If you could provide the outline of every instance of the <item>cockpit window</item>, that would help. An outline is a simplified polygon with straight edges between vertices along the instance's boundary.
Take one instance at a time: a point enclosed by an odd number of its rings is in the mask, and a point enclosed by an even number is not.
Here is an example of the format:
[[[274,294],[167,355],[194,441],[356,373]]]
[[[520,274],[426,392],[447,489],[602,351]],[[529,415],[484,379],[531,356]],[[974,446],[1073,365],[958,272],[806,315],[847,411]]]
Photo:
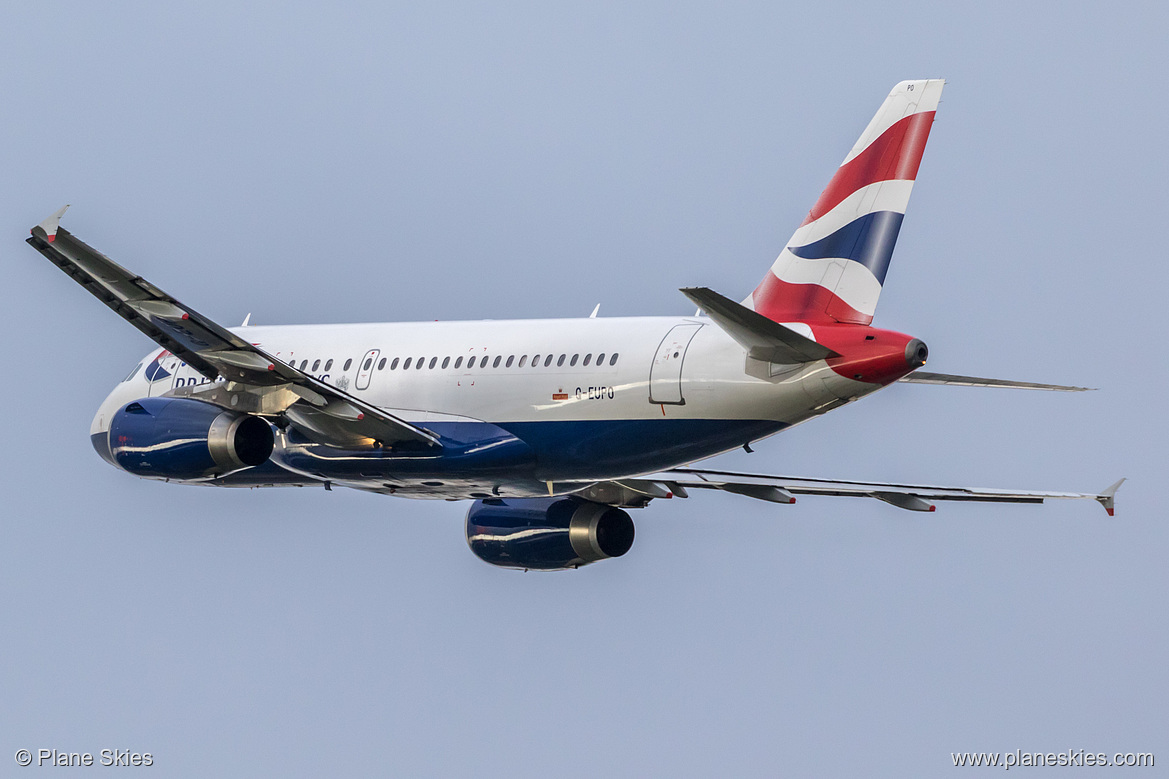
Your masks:
[[[122,382],[127,382],[134,378],[142,367],[144,363],[140,361],[130,373]]]

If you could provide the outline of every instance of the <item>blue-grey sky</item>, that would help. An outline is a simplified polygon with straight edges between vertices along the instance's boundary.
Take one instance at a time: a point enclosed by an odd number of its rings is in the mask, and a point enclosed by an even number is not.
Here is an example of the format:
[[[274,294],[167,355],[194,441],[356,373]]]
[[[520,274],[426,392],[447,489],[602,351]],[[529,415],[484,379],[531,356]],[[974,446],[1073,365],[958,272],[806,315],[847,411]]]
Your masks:
[[[951,751],[1150,751],[1169,765],[1165,515],[1166,382],[1164,222],[1169,79],[1165,4],[513,3],[42,3],[9,4],[0,17],[0,257],[4,270],[0,550],[0,775],[32,775],[12,762],[15,749],[151,751],[158,776],[535,776],[925,776],[951,771]],[[757,283],[894,82],[930,76],[949,79],[875,322],[925,339],[933,370],[1100,387],[1079,396],[900,385],[718,462],[729,468],[818,476],[1092,492],[1126,475],[1115,520],[1094,504],[944,505],[933,515],[910,514],[873,501],[807,498],[788,508],[719,494],[659,502],[636,514],[638,540],[628,556],[565,574],[518,574],[481,564],[463,542],[465,504],[413,502],[340,490],[227,491],[144,482],[104,465],[86,439],[96,405],[152,345],[22,242],[29,227],[68,201],[68,229],[221,323],[274,323],[575,316],[690,313],[677,287],[704,284],[737,298]]]

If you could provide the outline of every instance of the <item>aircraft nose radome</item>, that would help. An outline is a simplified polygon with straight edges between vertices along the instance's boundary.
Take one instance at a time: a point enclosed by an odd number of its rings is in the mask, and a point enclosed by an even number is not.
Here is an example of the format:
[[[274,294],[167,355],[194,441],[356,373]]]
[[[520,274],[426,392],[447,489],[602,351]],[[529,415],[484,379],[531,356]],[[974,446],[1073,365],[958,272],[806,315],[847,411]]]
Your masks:
[[[90,438],[91,444],[99,456],[109,464],[116,465],[109,444],[108,436],[110,416],[110,399],[108,398],[98,410],[91,424]]]
[[[116,465],[110,449],[108,435],[112,419],[119,409],[131,401],[148,394],[139,382],[125,381],[115,386],[97,410],[90,425],[90,436],[91,444],[102,459],[111,464]],[[141,370],[135,372],[140,376]]]
[[[108,431],[98,433],[91,433],[91,444],[100,457],[108,463],[112,465],[116,465],[109,444],[108,435]]]

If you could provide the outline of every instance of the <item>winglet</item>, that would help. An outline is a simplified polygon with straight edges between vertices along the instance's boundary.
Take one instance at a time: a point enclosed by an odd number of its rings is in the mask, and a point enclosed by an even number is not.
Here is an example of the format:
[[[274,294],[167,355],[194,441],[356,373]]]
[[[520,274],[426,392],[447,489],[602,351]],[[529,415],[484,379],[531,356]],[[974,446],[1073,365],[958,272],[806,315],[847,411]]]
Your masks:
[[[1096,496],[1096,500],[1104,507],[1109,516],[1115,516],[1115,494],[1119,488],[1127,479],[1123,478],[1112,485]]]
[[[60,221],[66,211],[70,206],[67,204],[38,225],[45,233],[47,242],[54,242]]]

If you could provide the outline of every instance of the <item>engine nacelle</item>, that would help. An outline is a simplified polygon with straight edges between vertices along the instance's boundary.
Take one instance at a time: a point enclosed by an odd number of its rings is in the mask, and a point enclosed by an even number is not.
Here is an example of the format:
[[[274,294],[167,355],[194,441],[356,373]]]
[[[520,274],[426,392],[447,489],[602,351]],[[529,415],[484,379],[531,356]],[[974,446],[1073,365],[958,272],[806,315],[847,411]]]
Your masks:
[[[115,464],[126,471],[146,477],[192,480],[219,476],[265,463],[273,451],[274,439],[270,424],[260,417],[236,413],[202,401],[179,398],[144,398],[126,405],[112,416],[108,434],[109,450]]]
[[[493,565],[520,569],[555,570],[574,568],[607,558],[623,556],[631,547],[634,539],[634,524],[626,512],[618,508],[573,497],[560,498],[490,499],[476,501],[468,512],[466,526],[467,541],[472,551],[481,559]]]

